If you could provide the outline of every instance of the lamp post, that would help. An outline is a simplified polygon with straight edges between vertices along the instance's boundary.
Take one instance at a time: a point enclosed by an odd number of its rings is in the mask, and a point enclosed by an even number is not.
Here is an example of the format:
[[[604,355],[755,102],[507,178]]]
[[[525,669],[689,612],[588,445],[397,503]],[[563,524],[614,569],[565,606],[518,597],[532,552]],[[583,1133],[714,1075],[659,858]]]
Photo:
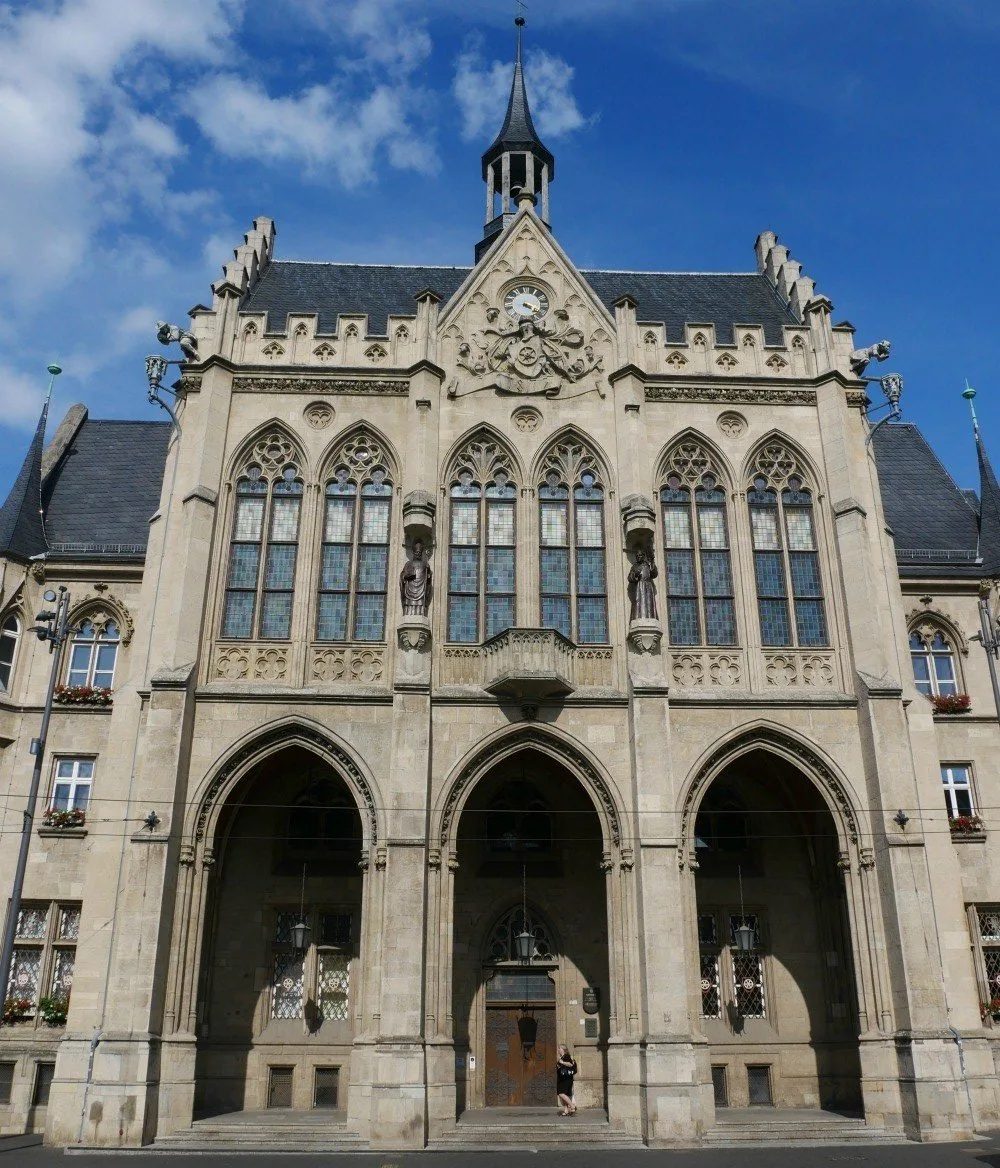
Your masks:
[[[528,920],[526,910],[526,865],[522,864],[522,931],[514,937],[515,953],[518,961],[524,964],[530,964],[534,949],[534,937],[528,928]]]
[[[48,589],[42,596],[48,604],[55,604],[55,610],[46,609],[35,616],[38,623],[32,629],[41,641],[48,641],[52,659],[49,680],[38,738],[32,739],[31,750],[34,756],[34,764],[24,817],[19,851],[0,955],[0,972],[5,998],[10,987],[11,965],[22,896],[24,879],[51,715],[55,689],[58,681],[61,657],[59,651],[67,636],[71,593],[62,585],[57,593]]]

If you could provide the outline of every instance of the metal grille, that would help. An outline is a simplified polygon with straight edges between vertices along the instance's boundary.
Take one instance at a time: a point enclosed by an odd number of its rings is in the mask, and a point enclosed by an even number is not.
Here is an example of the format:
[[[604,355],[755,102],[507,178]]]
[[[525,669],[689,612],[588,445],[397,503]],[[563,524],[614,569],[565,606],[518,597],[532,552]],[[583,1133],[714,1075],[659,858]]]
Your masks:
[[[55,950],[51,986],[51,993],[54,998],[68,999],[72,987],[76,952],[75,947],[63,947]]]
[[[336,1108],[338,1104],[339,1086],[339,1068],[331,1067],[316,1067],[314,1074],[314,1095],[313,1104],[314,1108]]]
[[[585,1019],[585,1038],[599,1038],[599,1023],[598,1019],[592,1018]]]
[[[11,1100],[13,1081],[16,1063],[12,1061],[0,1062],[0,1105],[9,1105]]]
[[[727,1070],[726,1065],[713,1065],[711,1069],[715,1107],[728,1107],[728,1093]]]
[[[48,909],[47,905],[23,905],[20,909],[18,918],[17,933],[18,938],[33,940],[39,940],[44,939],[46,929]]]
[[[59,940],[78,940],[81,914],[81,908],[77,906],[62,906],[60,910],[58,931],[57,935]]]
[[[1000,949],[994,948],[986,948],[983,953],[991,1000],[1000,998]]]
[[[737,951],[732,953],[734,983],[738,1012],[742,1018],[765,1017],[765,1009],[762,961],[758,953]]]
[[[748,1096],[750,1105],[771,1106],[772,1102],[770,1071],[770,1066],[747,1066]]]
[[[983,941],[1000,943],[1000,910],[996,907],[978,907],[977,912],[980,934]]]
[[[293,1075],[294,1068],[289,1066],[273,1066],[269,1068],[268,1108],[292,1108]]]
[[[708,954],[702,953],[700,958],[702,1015],[706,1017],[721,1017],[720,969],[718,956],[714,954]]]
[[[40,948],[16,947],[13,952],[10,980],[8,987],[8,996],[18,999],[28,999],[33,1004],[37,1001],[42,953]]]
[[[48,1105],[51,1085],[54,1077],[55,1063],[37,1063],[32,1100],[32,1105],[36,1107],[44,1107]]]
[[[348,1007],[350,972],[350,958],[342,954],[327,952],[320,952],[318,970],[318,997],[321,1015],[324,1020],[345,1021],[348,1017]]]
[[[297,1019],[303,1017],[303,989],[304,977],[303,960],[301,956],[289,953],[275,954],[274,964],[272,1017],[279,1019]]]

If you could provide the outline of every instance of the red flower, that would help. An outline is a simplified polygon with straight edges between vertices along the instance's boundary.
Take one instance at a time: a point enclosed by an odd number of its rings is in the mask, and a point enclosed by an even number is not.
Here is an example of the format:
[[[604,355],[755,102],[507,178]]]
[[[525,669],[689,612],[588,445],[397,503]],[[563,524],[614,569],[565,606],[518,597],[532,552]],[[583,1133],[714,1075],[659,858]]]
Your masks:
[[[949,715],[966,713],[971,710],[971,697],[967,694],[956,694],[952,695],[938,695],[930,697],[935,713]]]

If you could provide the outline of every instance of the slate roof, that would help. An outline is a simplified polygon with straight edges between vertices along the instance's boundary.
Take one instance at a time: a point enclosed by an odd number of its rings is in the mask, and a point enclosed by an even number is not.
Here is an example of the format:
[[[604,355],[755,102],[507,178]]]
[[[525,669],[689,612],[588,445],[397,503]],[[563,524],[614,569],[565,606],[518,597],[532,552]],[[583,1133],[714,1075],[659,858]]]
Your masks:
[[[880,428],[874,435],[873,444],[887,522],[892,529],[901,576],[937,575],[979,577],[983,574],[983,565],[978,561],[979,521],[977,512],[967,493],[958,487],[914,423],[893,423]]]
[[[285,332],[288,313],[319,313],[318,333],[334,334],[338,314],[368,313],[370,335],[386,335],[388,315],[416,315],[415,296],[429,287],[449,300],[469,275],[471,268],[376,265],[274,261],[241,303],[242,312],[267,313],[270,332]],[[646,273],[584,270],[581,274],[610,312],[617,299],[628,293],[637,301],[637,316],[642,323],[657,322],[666,325],[668,343],[684,342],[684,323],[716,325],[716,338],[723,344],[734,343],[733,324],[763,326],[766,344],[784,344],[782,326],[800,324],[766,277],[758,274]]]
[[[45,482],[42,493],[47,534],[53,555],[70,555],[74,558],[142,558],[147,545],[149,520],[158,507],[170,428],[169,422],[98,420],[85,420]]]
[[[504,122],[497,137],[483,156],[483,179],[486,180],[488,167],[507,151],[525,151],[533,153],[548,165],[550,181],[555,175],[555,163],[553,155],[542,143],[534,126],[527,97],[520,55],[516,61],[512,86]]]
[[[17,478],[8,497],[0,509],[0,554],[23,560],[45,551],[47,546],[41,512],[41,473],[45,430],[49,404],[46,402],[33,438]]]

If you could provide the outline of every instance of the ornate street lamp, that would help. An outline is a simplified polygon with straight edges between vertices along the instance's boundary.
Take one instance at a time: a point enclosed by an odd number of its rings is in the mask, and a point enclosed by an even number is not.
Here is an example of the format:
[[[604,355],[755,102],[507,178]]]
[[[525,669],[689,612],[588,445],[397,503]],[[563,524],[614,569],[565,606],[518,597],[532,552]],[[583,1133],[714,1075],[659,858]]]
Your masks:
[[[526,910],[526,866],[522,863],[522,931],[514,937],[515,954],[518,961],[525,964],[530,964],[533,955],[535,938],[528,928],[528,920]]]
[[[310,927],[306,920],[304,909],[304,900],[306,873],[306,865],[303,864],[302,880],[300,898],[300,906],[299,921],[291,929],[292,942],[297,952],[304,952],[309,942]]]
[[[741,867],[738,867],[739,890],[740,896],[740,924],[734,929],[734,934],[737,950],[741,952],[751,952],[754,948],[754,930],[747,922],[744,910],[744,905]]]

